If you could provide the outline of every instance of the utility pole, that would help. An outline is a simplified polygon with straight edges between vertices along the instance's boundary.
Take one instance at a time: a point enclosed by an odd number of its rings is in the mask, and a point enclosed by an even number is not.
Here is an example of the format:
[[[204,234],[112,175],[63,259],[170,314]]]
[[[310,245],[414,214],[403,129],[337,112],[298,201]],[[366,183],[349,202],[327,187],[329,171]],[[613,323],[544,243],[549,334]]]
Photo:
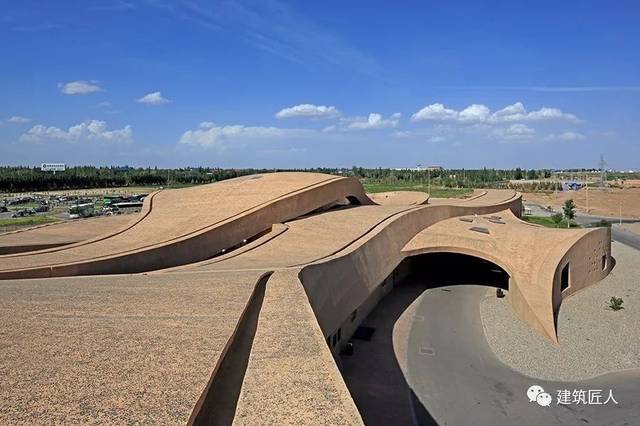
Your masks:
[[[430,196],[431,192],[430,187],[431,189],[430,182],[430,169],[429,167],[427,168],[428,174],[428,193]]]
[[[619,224],[622,225],[622,200],[620,200],[619,207]]]
[[[600,185],[601,187],[605,187],[607,179],[606,174],[606,168],[605,170],[606,164],[603,154],[601,154],[599,164],[601,177],[600,178]]]
[[[588,180],[588,176],[586,172],[585,174],[585,182],[586,200],[586,212],[588,215],[589,211],[589,193]]]

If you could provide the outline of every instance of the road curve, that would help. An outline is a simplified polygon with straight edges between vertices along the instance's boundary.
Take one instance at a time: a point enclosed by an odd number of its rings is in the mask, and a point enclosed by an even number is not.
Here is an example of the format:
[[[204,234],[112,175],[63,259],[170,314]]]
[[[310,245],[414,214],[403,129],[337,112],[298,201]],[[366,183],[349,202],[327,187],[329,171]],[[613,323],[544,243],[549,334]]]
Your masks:
[[[616,425],[639,424],[640,417],[640,370],[612,373],[579,382],[546,381],[529,377],[513,370],[498,360],[491,350],[484,335],[479,306],[483,297],[492,297],[493,288],[467,285],[458,285],[427,290],[402,314],[394,329],[394,346],[400,342],[407,346],[396,352],[407,357],[399,362],[408,383],[419,401],[439,424],[457,425],[468,424],[472,418],[475,425],[536,425],[545,424],[572,425],[581,424]],[[557,405],[557,390],[601,390],[605,400],[611,388],[618,404],[596,405]],[[553,398],[551,406],[543,407],[527,399],[526,392],[531,385],[541,385]]]

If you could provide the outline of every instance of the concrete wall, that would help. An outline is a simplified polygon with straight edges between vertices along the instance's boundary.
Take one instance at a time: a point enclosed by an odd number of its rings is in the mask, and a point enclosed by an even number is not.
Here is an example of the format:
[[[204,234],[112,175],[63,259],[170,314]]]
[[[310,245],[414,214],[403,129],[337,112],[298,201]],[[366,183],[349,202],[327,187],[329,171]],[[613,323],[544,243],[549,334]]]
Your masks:
[[[514,194],[513,198],[501,203],[489,206],[430,206],[418,207],[391,218],[379,225],[370,236],[325,261],[307,266],[302,269],[300,277],[325,337],[329,336],[345,323],[353,311],[360,308],[375,292],[378,287],[394,270],[405,257],[401,250],[407,242],[423,229],[443,219],[470,214],[486,214],[511,209],[517,215],[521,210],[521,197]],[[342,340],[348,339],[350,335],[343,331]]]
[[[562,300],[601,280],[609,274],[613,267],[615,262],[611,255],[611,229],[603,227],[593,231],[585,235],[572,245],[557,265],[554,272],[553,281],[553,298],[554,314],[557,315]],[[562,271],[567,264],[569,265],[569,287],[561,292],[561,279]],[[605,267],[601,267],[604,259]]]

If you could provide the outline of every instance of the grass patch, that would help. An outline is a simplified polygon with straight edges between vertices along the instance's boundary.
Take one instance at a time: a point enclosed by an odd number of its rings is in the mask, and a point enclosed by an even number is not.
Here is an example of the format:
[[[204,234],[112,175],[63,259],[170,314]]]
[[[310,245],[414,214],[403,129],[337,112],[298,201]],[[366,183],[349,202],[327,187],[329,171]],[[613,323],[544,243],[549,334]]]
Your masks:
[[[35,208],[39,206],[40,204],[36,202],[30,202],[26,203],[11,205],[7,205],[8,210],[11,211],[17,211],[25,209]]]
[[[395,184],[373,183],[363,183],[364,188],[367,193],[374,193],[396,191],[413,191],[428,192],[428,186],[419,184],[418,185],[412,184]],[[460,198],[471,195],[473,193],[473,189],[467,188],[453,188],[432,186],[431,189],[430,197],[437,198]]]
[[[0,227],[16,227],[31,226],[53,222],[60,220],[53,217],[44,215],[36,215],[34,216],[25,217],[17,218],[0,218]]]
[[[523,215],[521,220],[531,223],[541,225],[546,227],[555,228],[567,228],[567,223],[566,219],[562,219],[562,221],[558,224],[555,223],[551,217],[543,216],[537,216]],[[570,225],[571,228],[580,228],[580,225],[572,221]]]

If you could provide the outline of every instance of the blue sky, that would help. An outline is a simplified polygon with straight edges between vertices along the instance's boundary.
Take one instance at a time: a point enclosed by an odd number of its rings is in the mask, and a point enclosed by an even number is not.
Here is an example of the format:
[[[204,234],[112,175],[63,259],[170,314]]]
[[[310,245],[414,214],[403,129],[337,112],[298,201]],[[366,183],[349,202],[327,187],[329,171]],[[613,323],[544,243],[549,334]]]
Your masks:
[[[56,163],[151,166],[288,167],[341,166],[412,167],[418,164],[436,164],[448,167],[533,167],[538,168],[595,167],[602,152],[611,168],[640,170],[640,4],[636,1],[439,2],[423,1],[216,1],[120,0],[39,2],[2,0],[0,8],[0,165]]]

